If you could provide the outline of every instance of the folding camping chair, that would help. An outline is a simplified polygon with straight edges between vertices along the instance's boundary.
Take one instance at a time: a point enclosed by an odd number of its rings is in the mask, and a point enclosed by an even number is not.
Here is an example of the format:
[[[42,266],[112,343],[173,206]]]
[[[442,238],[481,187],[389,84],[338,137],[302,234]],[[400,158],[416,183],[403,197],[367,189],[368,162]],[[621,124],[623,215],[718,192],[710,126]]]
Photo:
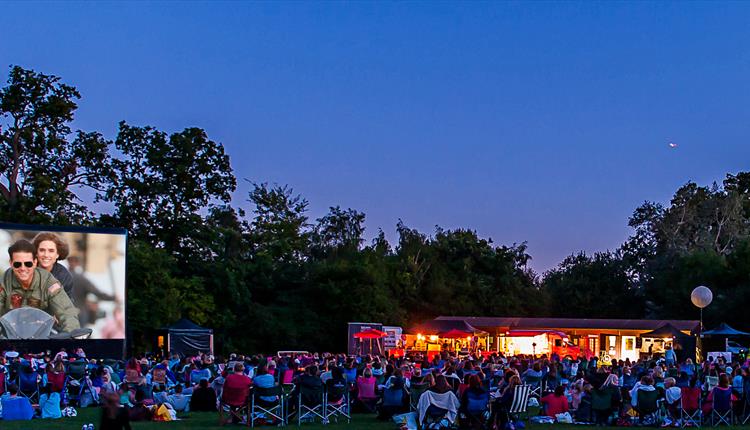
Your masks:
[[[354,367],[349,369],[345,368],[344,369],[344,378],[345,376],[347,384],[352,384],[356,383],[357,373],[357,369],[358,368]]]
[[[31,403],[38,403],[39,397],[39,385],[40,375],[28,365],[23,365],[20,369],[17,383],[20,395],[28,398]]]
[[[409,407],[405,397],[407,394],[404,387],[396,386],[392,386],[389,388],[385,388],[382,393],[382,401],[379,406],[378,413],[379,417],[385,419],[390,419],[393,415],[408,411]]]
[[[87,368],[86,363],[82,360],[77,360],[67,364],[66,372],[67,376],[66,389],[68,399],[78,401],[80,396],[81,388],[84,385],[87,372]]]
[[[66,372],[70,378],[78,381],[82,382],[86,375],[87,371],[87,365],[85,361],[79,360],[75,360],[77,361],[70,362],[67,367]]]
[[[513,399],[510,407],[507,412],[510,417],[517,417],[519,418],[523,416],[527,419],[529,418],[528,409],[528,401],[531,396],[531,387],[527,385],[518,385],[514,387]]]
[[[47,382],[52,385],[52,391],[57,392],[62,394],[67,384],[67,377],[65,372],[60,372],[46,371]]]
[[[250,386],[239,388],[232,388],[224,387],[224,388],[219,400],[219,417],[220,425],[222,426],[230,422],[241,423],[251,421],[249,412],[250,404],[249,400],[250,394]]]
[[[292,369],[286,369],[281,375],[281,379],[280,381],[282,385],[289,385],[293,384],[294,370]]]
[[[597,425],[609,425],[610,420],[613,412],[612,403],[612,392],[606,389],[595,388],[591,390],[591,408],[595,417],[595,421]]]
[[[425,410],[424,416],[419,415],[421,420],[419,423],[422,429],[439,429],[445,427],[444,422],[448,421],[448,428],[456,428],[455,422],[449,422],[449,410],[437,405],[442,405],[453,402],[457,411],[459,407],[459,400],[451,390],[447,392],[440,394],[429,392],[424,393],[420,398],[418,410]]]
[[[706,388],[705,389],[706,392],[710,392],[712,391],[714,387],[718,386],[719,378],[718,376],[706,376],[705,381]]]
[[[466,392],[467,400],[466,409],[462,413],[460,417],[462,420],[462,427],[464,427],[479,430],[485,428],[489,417],[489,392],[486,391],[481,394],[476,394],[471,391]]]
[[[99,394],[95,388],[94,389],[93,383],[90,377],[85,376],[82,383],[80,385],[76,399],[79,407],[87,407],[93,405],[97,405],[99,402]]]
[[[680,408],[680,416],[681,426],[684,427],[690,426],[701,427],[703,418],[700,402],[701,396],[701,389],[697,387],[681,387]]]
[[[369,412],[375,412],[375,406],[378,400],[378,397],[376,393],[376,387],[374,378],[369,378],[369,380],[365,378],[358,378],[356,387],[357,395],[357,402]]]
[[[639,423],[643,425],[644,419],[648,421],[649,417],[653,417],[655,424],[658,420],[659,404],[658,402],[660,394],[656,389],[652,391],[638,390],[636,394],[637,396],[637,406],[633,409],[636,411]]]
[[[374,375],[376,379],[376,385],[379,386],[384,384],[385,382],[385,378],[383,374],[379,374],[381,375]]]
[[[524,381],[526,385],[530,386],[531,390],[530,392],[530,396],[534,396],[541,400],[543,389],[543,382],[542,377],[532,376],[526,376]]]
[[[442,428],[442,423],[446,416],[448,412],[447,410],[438,407],[434,405],[430,405],[427,410],[424,417],[423,421],[419,424],[422,429],[438,429]],[[449,425],[450,428],[454,427]]]
[[[4,368],[0,366],[0,395],[4,394],[6,390],[6,388],[8,384],[8,373],[5,368]]]
[[[743,394],[743,410],[742,415],[743,413],[742,425],[745,425],[750,419],[750,386],[746,386],[748,387],[744,387]]]
[[[254,427],[256,419],[256,414],[265,416],[266,423],[270,420],[278,420],[280,425],[286,425],[285,411],[284,406],[285,395],[281,385],[276,385],[269,388],[253,387],[251,393],[250,416],[250,426]],[[272,401],[267,399],[275,396],[276,400]]]
[[[729,426],[733,425],[734,417],[731,398],[732,394],[732,391],[728,389],[724,390],[719,388],[713,390],[712,408],[711,415],[711,425],[715,427],[716,425],[724,424]]]
[[[410,408],[412,411],[416,411],[420,396],[429,388],[429,383],[412,383],[409,389],[410,401]]]
[[[320,419],[322,423],[327,423],[325,415],[325,407],[324,402],[325,394],[323,384],[315,388],[300,385],[297,402],[297,423],[299,427],[303,420],[315,421],[316,417]]]
[[[336,384],[326,388],[325,392],[324,411],[324,415],[326,422],[330,422],[332,416],[337,423],[339,417],[346,418],[348,424],[351,422],[351,413],[350,406],[348,385],[342,384]]]

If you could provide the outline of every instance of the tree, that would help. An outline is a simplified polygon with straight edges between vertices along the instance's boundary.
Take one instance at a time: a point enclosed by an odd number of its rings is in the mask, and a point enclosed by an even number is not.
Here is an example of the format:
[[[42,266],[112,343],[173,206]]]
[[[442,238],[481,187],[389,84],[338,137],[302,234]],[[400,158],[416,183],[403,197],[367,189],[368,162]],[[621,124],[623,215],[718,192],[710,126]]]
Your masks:
[[[266,256],[275,262],[299,262],[307,250],[308,243],[307,218],[306,214],[308,202],[299,195],[294,195],[292,189],[287,186],[281,186],[270,187],[265,183],[253,184],[254,188],[250,193],[249,200],[254,206],[255,215],[249,227],[250,243],[255,254]]]
[[[253,205],[251,221],[243,223],[243,240],[246,256],[243,260],[246,272],[244,281],[252,298],[252,304],[249,308],[239,309],[237,316],[244,327],[254,327],[252,334],[246,342],[261,351],[267,348],[311,345],[312,334],[318,317],[314,308],[305,302],[307,279],[304,263],[308,258],[309,236],[306,211],[308,202],[287,186],[270,186],[264,183],[254,184],[249,194],[249,202]]]
[[[191,257],[211,258],[205,247],[196,240],[205,225],[201,212],[208,209],[213,202],[228,203],[236,186],[229,159],[221,145],[209,139],[204,130],[196,128],[189,128],[169,136],[151,127],[133,127],[121,121],[115,145],[122,156],[112,160],[115,176],[102,197],[106,201],[113,203],[116,209],[112,215],[102,217],[102,223],[111,223],[127,228],[133,236],[165,249],[185,261]]]
[[[59,77],[39,73],[16,66],[11,68],[8,85],[0,90],[0,182],[0,217],[17,222],[66,224],[89,222],[93,216],[78,195],[82,188],[101,190],[111,176],[108,148],[110,143],[97,133],[76,132],[73,137],[69,124],[73,119],[80,93],[73,87],[62,83]]]
[[[700,285],[710,286],[714,293],[715,301],[706,312],[706,317],[710,316],[711,310],[724,308],[721,304],[722,296],[726,297],[729,287],[726,257],[710,249],[706,250],[698,249],[688,253],[659,259],[652,267],[652,280],[645,286],[646,310],[646,317],[665,319],[673,318],[678,319],[693,318],[697,319],[698,311],[690,302],[691,290]]]
[[[363,240],[365,214],[352,209],[343,210],[338,206],[331,207],[329,213],[317,220],[317,224],[314,226],[311,239],[314,252],[324,255],[338,251],[347,252],[355,252],[359,251],[364,239]]]
[[[592,315],[601,317],[638,318],[643,316],[643,300],[629,278],[625,265],[618,255],[610,252],[596,253],[590,257],[583,252],[568,256],[558,267],[547,272],[544,277],[542,288],[549,297],[551,305],[547,311],[553,316],[578,318],[584,315]]]
[[[172,323],[182,317],[188,317],[200,325],[212,321],[216,310],[213,295],[206,290],[201,279],[194,276],[179,276],[179,263],[165,250],[152,247],[149,243],[133,239],[129,244],[127,257],[128,261],[128,281],[131,291],[128,297],[128,325],[134,336],[132,342],[136,351],[150,350],[150,337],[156,329]]]
[[[636,258],[640,261],[648,256],[660,253],[684,255],[698,249],[706,251],[710,250],[725,255],[729,253],[738,241],[750,235],[750,223],[744,215],[743,204],[750,196],[742,187],[735,177],[730,176],[727,181],[727,188],[723,189],[715,184],[711,187],[700,187],[694,183],[690,182],[678,189],[667,208],[655,203],[647,202],[637,209],[628,224],[636,230],[629,242],[632,250],[640,250],[641,254]]]

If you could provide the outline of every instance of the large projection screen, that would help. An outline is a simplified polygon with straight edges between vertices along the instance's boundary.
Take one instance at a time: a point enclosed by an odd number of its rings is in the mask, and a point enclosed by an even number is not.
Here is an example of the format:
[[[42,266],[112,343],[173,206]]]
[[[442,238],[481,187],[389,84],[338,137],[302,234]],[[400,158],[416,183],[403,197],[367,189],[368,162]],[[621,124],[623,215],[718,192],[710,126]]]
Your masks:
[[[56,332],[64,333],[80,329],[90,329],[92,334],[86,339],[52,340],[48,339],[20,340],[0,339],[0,345],[25,348],[31,353],[67,346],[84,348],[92,356],[122,356],[126,337],[126,255],[127,235],[125,229],[115,229],[38,226],[0,223],[0,310],[4,315],[11,310],[23,307],[31,307],[41,309],[54,317],[53,338]],[[30,243],[34,251],[33,256],[27,252]],[[8,255],[11,249],[18,252]]]

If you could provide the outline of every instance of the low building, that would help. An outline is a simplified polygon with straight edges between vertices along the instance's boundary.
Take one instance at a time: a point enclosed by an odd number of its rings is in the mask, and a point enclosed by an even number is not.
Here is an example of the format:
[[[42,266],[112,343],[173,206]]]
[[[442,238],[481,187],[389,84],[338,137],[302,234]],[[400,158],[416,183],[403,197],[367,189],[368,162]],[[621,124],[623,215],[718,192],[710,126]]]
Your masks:
[[[599,319],[579,318],[536,318],[439,316],[436,321],[463,321],[490,334],[483,340],[485,350],[501,352],[508,354],[550,354],[567,355],[568,351],[578,350],[603,359],[626,359],[635,360],[643,356],[662,353],[667,346],[673,346],[679,358],[694,357],[695,353],[694,337],[689,337],[699,329],[700,322],[696,320]],[[668,334],[653,336],[647,333],[671,325],[685,335],[678,344],[675,335]]]

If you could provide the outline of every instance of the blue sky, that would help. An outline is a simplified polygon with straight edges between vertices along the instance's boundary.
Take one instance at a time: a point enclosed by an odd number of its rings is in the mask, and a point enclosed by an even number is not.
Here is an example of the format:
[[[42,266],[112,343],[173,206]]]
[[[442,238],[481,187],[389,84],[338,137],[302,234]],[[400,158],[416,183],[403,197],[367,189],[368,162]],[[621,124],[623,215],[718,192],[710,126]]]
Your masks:
[[[238,178],[289,185],[309,200],[311,219],[323,215],[329,206],[351,207],[366,213],[368,239],[381,227],[393,243],[398,219],[424,232],[433,232],[435,224],[445,228],[469,227],[501,244],[527,241],[536,271],[547,270],[572,252],[614,249],[628,236],[627,218],[643,200],[667,201],[679,186],[690,180],[703,184],[721,180],[727,173],[750,169],[750,102],[750,3],[690,2],[508,2],[261,2],[160,2],[3,3],[0,24],[0,73],[4,81],[11,63],[56,75],[79,88],[83,96],[74,126],[113,137],[119,120],[175,132],[191,125],[205,128],[211,138],[225,145]],[[248,187],[241,179],[235,202],[244,206]]]

